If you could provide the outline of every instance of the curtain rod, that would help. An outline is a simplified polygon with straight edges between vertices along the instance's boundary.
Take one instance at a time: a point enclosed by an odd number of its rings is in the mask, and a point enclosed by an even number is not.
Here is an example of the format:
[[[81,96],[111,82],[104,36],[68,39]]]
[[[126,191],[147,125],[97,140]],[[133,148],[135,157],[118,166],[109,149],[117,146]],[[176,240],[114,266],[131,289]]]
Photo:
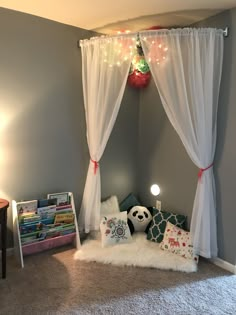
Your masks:
[[[225,27],[225,29],[223,29],[223,33],[224,37],[228,37],[229,33],[229,27]],[[80,45],[80,40],[78,40],[77,43],[77,47],[80,48],[81,48]],[[135,32],[132,34],[137,34],[140,32]],[[114,36],[118,36],[120,35],[116,35]],[[151,30],[146,30],[149,31]],[[152,30],[155,31],[157,30]]]

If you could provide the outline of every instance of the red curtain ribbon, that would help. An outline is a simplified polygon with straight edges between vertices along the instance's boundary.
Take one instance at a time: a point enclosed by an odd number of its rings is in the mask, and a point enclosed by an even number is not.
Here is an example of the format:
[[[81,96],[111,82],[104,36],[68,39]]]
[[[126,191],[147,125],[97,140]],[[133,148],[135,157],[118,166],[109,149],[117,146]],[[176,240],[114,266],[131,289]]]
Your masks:
[[[99,163],[96,161],[92,159],[91,158],[91,162],[94,163],[94,175],[96,175],[97,170],[99,166]]]
[[[211,164],[207,167],[205,168],[201,168],[198,173],[198,177],[200,181],[203,173],[203,172],[207,170],[213,166],[213,163]]]

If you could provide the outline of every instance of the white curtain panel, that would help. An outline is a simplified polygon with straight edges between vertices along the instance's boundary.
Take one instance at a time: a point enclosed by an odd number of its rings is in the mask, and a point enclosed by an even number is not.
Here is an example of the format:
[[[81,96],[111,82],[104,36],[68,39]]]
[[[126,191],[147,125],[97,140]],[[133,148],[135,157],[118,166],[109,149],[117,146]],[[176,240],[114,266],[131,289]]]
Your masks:
[[[99,163],[116,120],[125,88],[129,71],[135,48],[136,40],[133,35],[122,35],[113,37],[96,37],[89,40],[84,40],[80,41],[82,56],[82,75],[84,102],[87,128],[87,139],[90,156],[90,160],[85,187],[82,202],[79,218],[79,227],[87,233],[91,230],[99,230],[99,225],[101,198],[101,184]]]
[[[159,92],[164,108],[169,119],[182,141],[185,148],[193,162],[200,169],[207,169],[202,171],[202,176],[198,180],[191,221],[191,231],[194,247],[197,253],[208,258],[217,256],[217,240],[216,217],[215,190],[215,184],[213,170],[213,166],[216,143],[218,98],[221,78],[223,54],[223,31],[209,28],[205,29],[188,29],[162,30],[141,32],[140,37],[145,57],[150,66],[150,69]]]

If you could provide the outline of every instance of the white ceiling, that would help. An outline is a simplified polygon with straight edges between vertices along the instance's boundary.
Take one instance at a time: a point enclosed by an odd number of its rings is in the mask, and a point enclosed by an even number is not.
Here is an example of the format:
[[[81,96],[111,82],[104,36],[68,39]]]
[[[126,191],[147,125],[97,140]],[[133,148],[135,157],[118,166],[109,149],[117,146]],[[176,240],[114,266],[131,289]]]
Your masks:
[[[90,0],[0,0],[0,7],[11,9],[31,14],[67,24],[90,30],[94,30],[108,34],[112,34],[119,30],[125,30],[136,31],[158,25],[163,27],[172,26],[186,26],[226,9],[236,7],[236,0],[146,0]]]

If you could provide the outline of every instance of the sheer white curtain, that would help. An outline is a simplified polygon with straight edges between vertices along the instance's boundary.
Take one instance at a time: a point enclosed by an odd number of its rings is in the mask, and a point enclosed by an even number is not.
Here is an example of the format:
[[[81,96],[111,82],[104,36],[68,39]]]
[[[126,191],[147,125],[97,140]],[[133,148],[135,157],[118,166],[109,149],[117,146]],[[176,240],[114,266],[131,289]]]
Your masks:
[[[223,55],[223,30],[209,29],[186,29],[164,30],[141,32],[140,37],[146,60],[149,62],[151,72],[160,95],[165,110],[170,121],[180,137],[191,159],[200,170],[196,193],[194,202],[190,229],[193,237],[193,242],[196,252],[207,258],[217,256],[216,206],[215,201],[215,184],[213,170],[213,166],[216,143],[216,128],[219,88],[221,76]]]
[[[136,41],[132,35],[124,35],[113,37],[98,37],[87,40],[80,41],[82,56],[82,76],[84,101],[87,129],[87,139],[90,156],[90,160],[79,218],[79,227],[87,233],[91,230],[97,230],[99,227],[99,222],[101,195],[101,185],[99,163],[114,125],[120,106],[123,95],[134,50]]]

